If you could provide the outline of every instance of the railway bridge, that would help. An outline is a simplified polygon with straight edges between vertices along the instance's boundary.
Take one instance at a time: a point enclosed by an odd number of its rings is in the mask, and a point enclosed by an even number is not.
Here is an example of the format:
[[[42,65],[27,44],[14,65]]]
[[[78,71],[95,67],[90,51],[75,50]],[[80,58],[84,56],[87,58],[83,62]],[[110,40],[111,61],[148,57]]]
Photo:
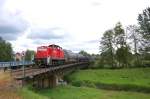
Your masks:
[[[0,68],[9,68],[11,77],[12,79],[12,84],[19,86],[23,86],[29,83],[38,88],[50,88],[54,87],[63,82],[63,77],[72,71],[79,69],[86,68],[89,64],[89,62],[83,62],[67,64],[63,65],[47,67],[42,68],[38,68],[34,63],[28,62],[8,63],[0,62]],[[15,67],[20,67],[22,68],[15,69],[11,69]]]

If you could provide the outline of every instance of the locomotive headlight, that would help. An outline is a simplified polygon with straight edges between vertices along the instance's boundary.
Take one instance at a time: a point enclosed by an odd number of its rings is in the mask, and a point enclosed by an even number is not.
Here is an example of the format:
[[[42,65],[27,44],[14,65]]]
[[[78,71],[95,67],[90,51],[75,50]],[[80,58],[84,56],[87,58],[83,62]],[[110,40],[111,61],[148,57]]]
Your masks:
[[[41,60],[38,60],[37,63],[39,65],[41,65]]]
[[[50,57],[48,57],[47,60],[47,64],[50,64]]]

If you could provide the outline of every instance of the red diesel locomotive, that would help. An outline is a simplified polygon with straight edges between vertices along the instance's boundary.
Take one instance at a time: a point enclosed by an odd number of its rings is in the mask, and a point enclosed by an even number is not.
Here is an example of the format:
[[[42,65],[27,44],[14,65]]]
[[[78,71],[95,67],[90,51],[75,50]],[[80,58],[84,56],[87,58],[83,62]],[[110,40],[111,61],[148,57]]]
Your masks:
[[[64,52],[62,48],[60,46],[53,44],[52,45],[46,46],[41,46],[37,48],[37,52],[35,56],[35,60],[34,58],[36,64],[40,65],[38,66],[47,65],[53,65],[64,64],[65,60],[64,56]]]
[[[40,67],[50,66],[54,66],[58,65],[71,63],[84,62],[88,62],[90,59],[90,57],[86,56],[81,55],[83,54],[75,53],[71,52],[73,51],[63,49],[59,46],[54,44],[47,46],[41,46],[37,48],[37,52],[34,58],[34,60],[35,64],[39,66]]]

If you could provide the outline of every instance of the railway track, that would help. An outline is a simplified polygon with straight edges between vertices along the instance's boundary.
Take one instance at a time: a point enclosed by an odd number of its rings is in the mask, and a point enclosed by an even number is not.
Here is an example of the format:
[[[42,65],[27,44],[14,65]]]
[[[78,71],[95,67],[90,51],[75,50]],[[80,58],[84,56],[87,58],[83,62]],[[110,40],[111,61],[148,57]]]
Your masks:
[[[75,63],[62,65],[50,67],[42,68],[37,68],[33,67],[25,68],[24,72],[23,74],[23,69],[22,68],[17,70],[13,70],[11,71],[13,78],[18,79],[23,79],[25,77],[31,77],[42,73],[51,72],[57,70],[65,69],[66,68],[70,67],[74,67],[78,65],[87,64],[87,62],[82,62],[78,63]]]

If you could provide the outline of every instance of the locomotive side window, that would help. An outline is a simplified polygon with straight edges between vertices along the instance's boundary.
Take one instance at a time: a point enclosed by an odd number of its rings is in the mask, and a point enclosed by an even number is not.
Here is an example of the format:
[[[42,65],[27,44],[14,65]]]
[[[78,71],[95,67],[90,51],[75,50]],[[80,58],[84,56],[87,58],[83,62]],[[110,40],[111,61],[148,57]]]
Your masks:
[[[36,50],[41,51],[47,51],[47,48],[40,47]]]

